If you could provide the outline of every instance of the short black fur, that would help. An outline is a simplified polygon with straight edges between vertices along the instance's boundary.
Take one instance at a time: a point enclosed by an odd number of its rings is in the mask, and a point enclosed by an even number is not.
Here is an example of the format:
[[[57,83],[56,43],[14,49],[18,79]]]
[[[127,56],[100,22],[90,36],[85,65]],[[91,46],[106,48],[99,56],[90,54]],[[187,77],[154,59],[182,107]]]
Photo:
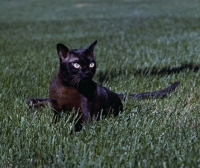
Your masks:
[[[49,89],[50,99],[34,98],[28,99],[28,102],[31,107],[44,107],[47,101],[54,111],[56,117],[61,111],[70,111],[74,108],[78,115],[79,119],[75,126],[76,131],[79,131],[82,127],[83,124],[87,124],[90,118],[95,120],[99,120],[100,113],[105,117],[110,111],[115,116],[122,112],[123,108],[121,100],[126,98],[127,96],[123,94],[117,94],[104,87],[100,86],[95,82],[93,80],[96,70],[96,63],[94,57],[93,51],[97,41],[96,41],[84,49],[75,49],[69,50],[65,45],[61,44],[57,44],[57,50],[60,61],[60,66],[57,73],[55,77],[50,85]],[[167,88],[159,91],[142,93],[137,94],[133,94],[127,95],[136,99],[142,99],[150,97],[155,98],[160,97],[162,98],[175,89],[179,85],[178,81]]]

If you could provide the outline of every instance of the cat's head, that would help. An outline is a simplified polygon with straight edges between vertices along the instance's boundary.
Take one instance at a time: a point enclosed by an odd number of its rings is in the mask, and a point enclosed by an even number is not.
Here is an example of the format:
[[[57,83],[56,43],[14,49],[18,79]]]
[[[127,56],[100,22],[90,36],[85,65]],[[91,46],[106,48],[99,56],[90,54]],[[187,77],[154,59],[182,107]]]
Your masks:
[[[60,60],[60,71],[62,78],[62,80],[70,86],[77,87],[78,87],[79,84],[84,83],[91,81],[95,73],[96,69],[96,64],[93,53],[95,45],[96,45],[97,41],[94,41],[93,43],[86,48],[84,49],[75,49],[69,50],[65,45],[61,44],[62,43],[57,44],[57,48],[58,56]]]

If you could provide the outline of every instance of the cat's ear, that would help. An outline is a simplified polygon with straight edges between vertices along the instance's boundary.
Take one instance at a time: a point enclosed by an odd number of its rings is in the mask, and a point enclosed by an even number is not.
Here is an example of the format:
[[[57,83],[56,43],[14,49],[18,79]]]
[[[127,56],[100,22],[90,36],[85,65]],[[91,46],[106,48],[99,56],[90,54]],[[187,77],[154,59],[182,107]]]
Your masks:
[[[85,49],[85,52],[92,53],[93,53],[95,45],[96,45],[97,41],[98,40],[95,41],[91,44]]]
[[[60,61],[61,61],[66,58],[69,51],[69,49],[64,45],[60,43],[58,43],[57,46],[57,52],[60,59]]]

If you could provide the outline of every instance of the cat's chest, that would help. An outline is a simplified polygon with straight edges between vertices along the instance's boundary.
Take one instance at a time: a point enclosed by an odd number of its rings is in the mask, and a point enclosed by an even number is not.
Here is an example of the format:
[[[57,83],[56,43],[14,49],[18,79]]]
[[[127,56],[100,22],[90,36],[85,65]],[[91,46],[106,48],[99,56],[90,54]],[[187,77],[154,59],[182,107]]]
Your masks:
[[[55,108],[63,110],[63,108],[68,110],[72,110],[73,108],[78,109],[81,107],[81,103],[84,99],[82,95],[79,93],[77,89],[70,87],[59,87],[51,89],[50,90],[50,96],[51,100],[55,102],[54,104]]]

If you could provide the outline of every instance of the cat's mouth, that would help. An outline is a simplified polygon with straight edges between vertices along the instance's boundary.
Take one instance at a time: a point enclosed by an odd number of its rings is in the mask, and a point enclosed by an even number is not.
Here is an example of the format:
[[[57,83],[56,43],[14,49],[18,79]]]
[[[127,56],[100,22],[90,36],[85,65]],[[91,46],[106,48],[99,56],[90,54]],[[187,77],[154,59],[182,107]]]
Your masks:
[[[86,84],[90,82],[91,80],[91,78],[89,77],[84,77],[80,80],[80,84]]]
[[[89,85],[89,84],[92,80],[92,78],[91,77],[87,75],[81,76],[75,75],[77,76],[72,76],[74,77],[70,79],[69,77],[69,85],[72,87],[83,87]]]
[[[86,86],[87,85],[92,81],[92,79],[89,75],[85,75],[81,77],[79,84],[79,86],[82,85]]]

